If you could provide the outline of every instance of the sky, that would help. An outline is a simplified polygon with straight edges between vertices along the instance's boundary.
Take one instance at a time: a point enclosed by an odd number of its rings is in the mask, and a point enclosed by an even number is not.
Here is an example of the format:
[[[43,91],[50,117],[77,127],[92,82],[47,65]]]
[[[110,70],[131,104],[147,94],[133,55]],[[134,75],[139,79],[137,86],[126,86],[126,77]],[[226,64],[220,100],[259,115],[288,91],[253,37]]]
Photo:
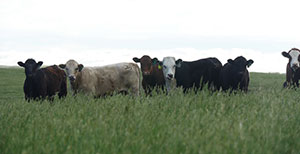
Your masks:
[[[292,0],[194,0],[73,0],[0,0],[0,65],[17,66],[17,61],[24,61],[28,58],[34,58],[38,61],[43,61],[44,65],[61,64],[70,59],[74,59],[86,66],[99,66],[121,62],[133,62],[132,57],[140,57],[146,54],[161,60],[166,56],[172,56],[187,61],[191,61],[209,57],[217,57],[224,65],[228,59],[242,55],[248,59],[253,59],[254,63],[248,70],[252,72],[274,72],[285,73],[285,68],[288,60],[281,55],[281,51],[287,51],[295,47],[300,48],[300,28],[299,7],[300,1]]]

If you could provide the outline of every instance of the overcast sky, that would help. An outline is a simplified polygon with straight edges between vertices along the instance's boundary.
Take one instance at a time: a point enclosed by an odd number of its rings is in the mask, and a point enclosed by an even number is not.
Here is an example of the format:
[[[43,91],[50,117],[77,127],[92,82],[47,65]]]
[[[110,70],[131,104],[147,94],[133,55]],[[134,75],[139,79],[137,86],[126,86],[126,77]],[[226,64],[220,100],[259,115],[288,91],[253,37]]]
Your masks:
[[[243,54],[247,59],[253,59],[254,63],[249,70],[253,72],[279,72],[284,73],[286,64],[288,60],[281,56],[281,51],[287,51],[294,47],[300,48],[300,22],[299,11],[300,1],[282,0],[283,1],[271,0],[180,0],[104,0],[0,0],[0,65],[16,65],[17,61],[24,61],[28,58],[44,61],[45,65],[65,63],[68,59],[72,58],[88,66],[96,66],[126,61],[130,62],[133,56],[140,57],[145,54],[161,59],[165,56],[172,56],[186,60],[194,60],[214,56],[220,59],[223,64],[230,58],[234,58]]]

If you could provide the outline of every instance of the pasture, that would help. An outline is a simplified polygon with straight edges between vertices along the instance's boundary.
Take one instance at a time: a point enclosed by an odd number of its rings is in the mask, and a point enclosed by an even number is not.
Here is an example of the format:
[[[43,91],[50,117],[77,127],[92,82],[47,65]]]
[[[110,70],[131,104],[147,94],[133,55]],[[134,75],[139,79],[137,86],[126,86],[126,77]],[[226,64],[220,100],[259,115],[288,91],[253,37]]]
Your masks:
[[[56,97],[52,104],[47,101],[39,102],[35,101],[28,103],[24,100],[23,87],[25,76],[23,69],[13,68],[0,68],[0,153],[81,153],[216,153],[260,153],[264,154],[287,153],[299,153],[300,149],[300,90],[283,89],[282,85],[285,79],[285,74],[250,73],[250,82],[248,94],[238,92],[233,95],[221,92],[212,93],[207,90],[200,91],[196,94],[192,92],[184,94],[178,89],[169,95],[153,93],[152,97],[141,96],[136,98],[130,96],[118,95],[110,97],[97,99],[81,95],[74,98],[69,91],[65,99],[60,100]]]

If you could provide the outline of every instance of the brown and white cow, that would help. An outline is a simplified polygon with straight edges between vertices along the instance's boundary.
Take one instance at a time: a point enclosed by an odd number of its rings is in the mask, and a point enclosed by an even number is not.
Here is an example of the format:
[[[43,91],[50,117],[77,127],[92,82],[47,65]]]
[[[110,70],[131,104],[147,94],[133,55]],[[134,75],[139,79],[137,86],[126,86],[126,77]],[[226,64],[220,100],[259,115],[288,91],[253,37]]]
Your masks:
[[[65,69],[70,81],[72,89],[75,95],[78,92],[82,92],[97,97],[114,94],[114,92],[121,93],[126,92],[124,93],[129,93],[135,95],[139,95],[140,78],[140,74],[138,65],[133,63],[121,63],[115,64],[99,67],[85,67],[81,64],[79,64],[74,60],[70,60],[65,64],[60,64],[59,66],[64,69]]]
[[[296,48],[293,48],[288,52],[283,51],[282,54],[285,57],[289,59],[289,61],[286,68],[286,81],[285,81],[283,86],[285,87],[289,87],[294,86],[299,87],[300,71],[299,66],[300,68],[300,50]]]
[[[143,78],[142,81],[142,85],[144,89],[144,90],[147,95],[151,93],[153,88],[157,86],[159,88],[163,88],[165,83],[163,72],[158,63],[157,57],[152,59],[147,55],[145,55],[140,58],[134,57],[133,60],[134,62],[142,64],[141,65],[141,69]]]

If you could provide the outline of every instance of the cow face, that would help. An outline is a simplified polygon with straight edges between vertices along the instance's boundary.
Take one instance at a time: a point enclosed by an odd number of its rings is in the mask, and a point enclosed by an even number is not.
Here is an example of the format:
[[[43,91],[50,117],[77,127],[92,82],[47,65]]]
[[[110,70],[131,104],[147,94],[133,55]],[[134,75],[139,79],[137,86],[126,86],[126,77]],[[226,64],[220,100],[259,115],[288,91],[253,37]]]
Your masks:
[[[33,59],[28,59],[24,62],[26,63],[24,63],[20,61],[19,60],[18,65],[25,68],[25,71],[26,77],[31,77],[35,75],[36,71],[40,68],[43,63],[44,62],[40,61],[37,64],[36,61]]]
[[[290,53],[284,52],[286,51],[282,52],[282,55],[287,58],[289,58],[289,64],[290,66],[294,72],[300,67],[300,51],[297,49],[293,49],[288,52]]]
[[[248,60],[247,60],[242,56],[240,56],[234,59],[235,60],[229,59],[228,58],[228,63],[232,65],[235,69],[234,69],[238,75],[242,76],[244,73],[247,67],[249,67],[255,62],[252,59]]]
[[[163,67],[163,71],[164,77],[166,80],[173,80],[175,76],[175,73],[176,67],[180,67],[181,65],[182,60],[180,59],[179,59],[176,61],[174,57],[164,57],[162,62],[159,62],[162,67]]]
[[[66,72],[70,81],[73,82],[76,80],[76,76],[78,72],[82,72],[80,71],[82,70],[84,66],[82,64],[78,64],[75,60],[70,60],[65,64],[60,64],[59,67],[66,70]]]
[[[141,58],[140,59],[136,57],[133,58],[133,61],[137,63],[141,63],[141,70],[144,76],[148,76],[152,74],[153,69],[153,65],[156,65],[158,60],[157,59],[157,58],[152,59],[148,56],[146,55]]]

